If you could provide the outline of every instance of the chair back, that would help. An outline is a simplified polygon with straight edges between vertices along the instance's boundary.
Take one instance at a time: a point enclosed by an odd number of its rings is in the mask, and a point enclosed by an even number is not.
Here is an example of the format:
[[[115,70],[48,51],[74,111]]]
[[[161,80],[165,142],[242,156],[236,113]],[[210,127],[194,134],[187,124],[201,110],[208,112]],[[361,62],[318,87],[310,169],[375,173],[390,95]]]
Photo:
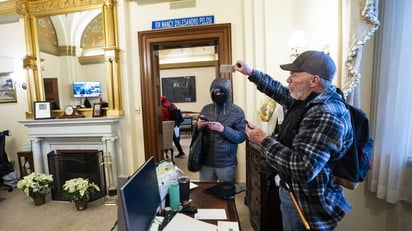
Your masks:
[[[163,135],[163,150],[166,150],[173,149],[173,134],[175,125],[175,121],[162,121]]]
[[[193,127],[192,122],[193,124],[193,117],[191,116],[187,116],[189,117],[184,117],[184,121],[180,124],[180,132],[187,135],[191,136],[192,134]]]

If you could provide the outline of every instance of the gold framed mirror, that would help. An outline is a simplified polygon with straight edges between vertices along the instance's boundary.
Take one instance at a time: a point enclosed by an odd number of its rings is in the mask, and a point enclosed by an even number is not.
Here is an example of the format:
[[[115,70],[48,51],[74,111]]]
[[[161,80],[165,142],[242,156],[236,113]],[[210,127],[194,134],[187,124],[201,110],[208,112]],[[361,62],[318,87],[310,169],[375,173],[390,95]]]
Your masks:
[[[42,63],[44,60],[41,56],[39,41],[40,33],[38,25],[48,21],[43,19],[59,16],[68,17],[73,13],[82,13],[100,10],[100,18],[102,30],[102,39],[101,54],[87,57],[80,57],[79,62],[86,60],[93,62],[102,62],[103,76],[101,80],[104,94],[108,106],[101,109],[108,116],[123,116],[124,113],[122,103],[122,91],[120,73],[120,64],[117,31],[117,27],[116,0],[110,0],[70,1],[64,0],[16,0],[16,9],[17,13],[24,18],[26,49],[26,55],[23,61],[23,66],[26,71],[27,93],[28,101],[26,116],[27,119],[33,119],[33,102],[46,100],[45,95],[44,78],[42,68]],[[73,53],[78,53],[71,44],[62,44],[59,49],[63,48],[65,55]],[[92,108],[79,108],[80,113],[87,117],[92,117]],[[53,110],[53,117],[58,117],[63,114],[63,110]],[[90,30],[90,27],[86,27],[85,30]],[[63,109],[65,105],[59,105]],[[77,36],[82,38],[83,34]],[[96,15],[92,18],[95,19]]]

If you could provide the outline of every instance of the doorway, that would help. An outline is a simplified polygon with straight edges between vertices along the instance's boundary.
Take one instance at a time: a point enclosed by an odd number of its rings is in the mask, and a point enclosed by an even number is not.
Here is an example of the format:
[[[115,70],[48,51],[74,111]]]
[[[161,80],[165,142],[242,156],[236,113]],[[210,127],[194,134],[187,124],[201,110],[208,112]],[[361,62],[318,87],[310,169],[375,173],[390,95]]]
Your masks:
[[[219,76],[218,71],[220,64],[232,63],[231,50],[231,24],[227,23],[225,24],[218,24],[193,27],[188,27],[160,30],[142,31],[138,33],[140,63],[141,95],[142,99],[143,117],[144,146],[145,150],[145,160],[149,159],[151,155],[155,155],[155,161],[159,161],[163,159],[163,155],[161,151],[162,143],[162,136],[160,94],[160,79],[159,60],[157,54],[159,50],[185,47],[208,46],[215,46],[217,55],[216,68],[216,76]],[[231,73],[220,74],[220,76],[232,80]]]

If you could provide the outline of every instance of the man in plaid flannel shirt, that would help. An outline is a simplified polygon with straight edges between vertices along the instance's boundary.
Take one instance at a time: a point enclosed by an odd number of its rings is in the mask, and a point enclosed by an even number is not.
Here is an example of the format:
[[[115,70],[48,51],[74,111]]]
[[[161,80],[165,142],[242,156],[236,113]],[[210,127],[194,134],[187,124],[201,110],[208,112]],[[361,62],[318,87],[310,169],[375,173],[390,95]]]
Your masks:
[[[267,164],[280,175],[281,184],[279,191],[281,206],[283,229],[293,231],[305,229],[304,220],[309,224],[311,230],[333,230],[341,219],[351,210],[351,206],[345,198],[341,187],[333,181],[331,173],[331,164],[343,155],[352,142],[352,128],[350,120],[350,114],[336,92],[336,87],[331,84],[336,70],[333,60],[323,52],[315,51],[307,51],[298,56],[292,63],[279,66],[284,70],[290,71],[290,75],[287,79],[288,87],[284,86],[263,72],[253,69],[243,61],[238,61],[235,66],[236,70],[248,76],[248,79],[256,85],[258,90],[264,93],[286,108],[286,114],[279,132],[277,136],[267,136],[262,130],[250,123],[247,129],[248,139],[252,142],[260,145],[261,150],[266,156]],[[300,207],[295,208],[290,195],[291,191]],[[303,218],[299,216],[298,209],[303,213]]]

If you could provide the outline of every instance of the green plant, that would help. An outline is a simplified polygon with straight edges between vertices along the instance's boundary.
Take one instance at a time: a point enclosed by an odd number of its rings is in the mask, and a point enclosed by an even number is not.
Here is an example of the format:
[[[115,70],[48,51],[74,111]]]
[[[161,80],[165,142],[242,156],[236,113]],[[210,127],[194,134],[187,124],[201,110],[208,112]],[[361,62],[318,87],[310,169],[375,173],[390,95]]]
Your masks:
[[[66,196],[71,202],[82,201],[88,201],[93,193],[100,191],[100,190],[99,186],[92,182],[88,182],[90,180],[79,177],[80,178],[74,178],[66,181],[64,185],[63,186],[63,190],[66,194]]]
[[[32,197],[40,195],[46,195],[51,192],[51,189],[53,185],[53,176],[48,174],[40,173],[33,172],[17,182],[17,188],[24,192],[26,195]]]

